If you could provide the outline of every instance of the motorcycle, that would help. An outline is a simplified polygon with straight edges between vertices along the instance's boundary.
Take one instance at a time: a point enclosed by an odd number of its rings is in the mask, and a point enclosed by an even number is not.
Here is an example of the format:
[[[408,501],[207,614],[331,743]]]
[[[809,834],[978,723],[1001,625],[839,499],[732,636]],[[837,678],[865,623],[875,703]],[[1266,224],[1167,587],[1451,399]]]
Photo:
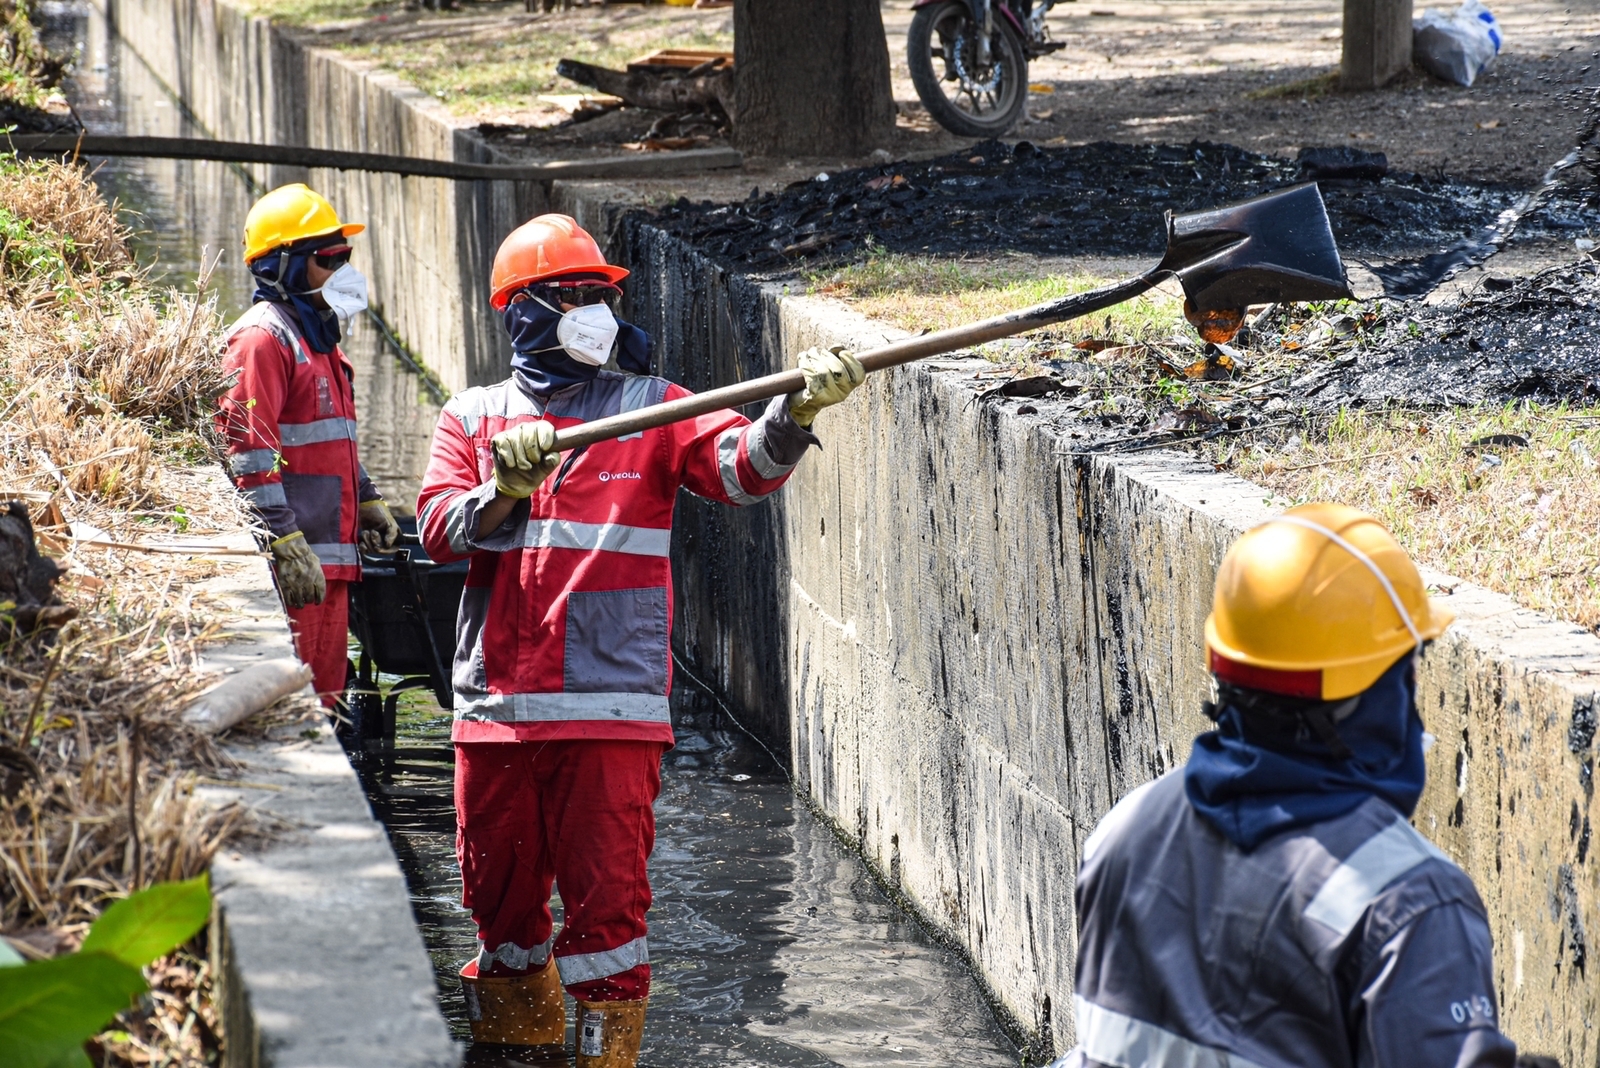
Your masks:
[[[1028,91],[1028,61],[1066,46],[1049,39],[1044,17],[1057,0],[917,0],[908,36],[908,67],[919,97],[933,118],[952,133],[973,137],[1001,136],[1017,122],[1025,110]]]

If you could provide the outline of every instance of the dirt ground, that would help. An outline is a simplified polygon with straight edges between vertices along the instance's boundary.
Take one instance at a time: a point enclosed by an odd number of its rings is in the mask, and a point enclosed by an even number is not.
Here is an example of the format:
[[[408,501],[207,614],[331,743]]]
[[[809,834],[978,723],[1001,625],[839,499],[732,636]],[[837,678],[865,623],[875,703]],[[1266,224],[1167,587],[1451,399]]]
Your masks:
[[[1050,28],[1068,47],[1033,64],[1029,80],[1052,91],[1032,94],[1029,119],[1011,133],[1050,146],[1106,141],[1181,143],[1196,139],[1233,143],[1256,151],[1291,156],[1305,145],[1349,144],[1387,153],[1394,168],[1528,184],[1567,149],[1580,120],[1579,90],[1600,80],[1590,69],[1600,49],[1600,0],[1503,0],[1493,5],[1507,41],[1499,63],[1470,89],[1446,85],[1415,71],[1381,92],[1342,93],[1329,89],[1339,59],[1341,5],[1323,0],[1180,0],[1166,3],[1070,0],[1051,12]],[[564,124],[565,112],[536,96],[582,91],[554,75],[555,62],[564,55],[613,65],[662,46],[731,47],[731,12],[619,3],[530,16],[516,0],[468,1],[461,12],[437,12],[360,0],[256,0],[256,9],[307,28],[314,41],[401,74],[445,102],[461,125],[489,124],[543,157],[635,142],[659,115],[627,111],[584,124]],[[911,17],[909,0],[889,0],[883,10],[901,116],[896,141],[883,147],[899,158],[927,158],[966,143],[936,127],[916,99],[905,62],[905,36]]]

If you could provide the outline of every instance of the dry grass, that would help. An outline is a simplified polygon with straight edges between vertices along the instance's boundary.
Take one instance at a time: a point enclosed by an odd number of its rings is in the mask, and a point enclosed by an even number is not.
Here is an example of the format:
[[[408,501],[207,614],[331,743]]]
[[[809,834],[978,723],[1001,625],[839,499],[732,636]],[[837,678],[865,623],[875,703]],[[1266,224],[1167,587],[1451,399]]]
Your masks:
[[[350,55],[371,61],[448,104],[454,113],[480,121],[549,124],[566,118],[566,112],[534,99],[537,94],[589,91],[555,75],[556,62],[564,56],[612,68],[660,48],[732,49],[731,12],[667,6],[592,5],[546,14],[527,15],[520,3],[470,3],[460,12],[408,12],[392,8],[380,12],[366,5],[344,4],[350,14],[367,15],[360,23],[343,23],[321,37]],[[324,0],[257,0],[257,10],[283,20],[314,22],[336,17],[337,4]]]
[[[1081,273],[1042,273],[1036,259],[1021,257],[1006,260],[971,262],[877,251],[863,262],[842,268],[814,272],[806,277],[810,293],[842,299],[863,314],[911,330],[944,329],[1092,289],[1109,280]],[[1120,346],[1164,339],[1183,324],[1180,299],[1157,290],[1093,316],[1052,328],[1052,336],[1070,339],[1099,338]]]
[[[1436,412],[1345,411],[1303,437],[1297,434],[1278,445],[1216,446],[1212,456],[1219,464],[1295,502],[1328,498],[1360,507],[1382,518],[1416,558],[1455,576],[1511,596],[1520,603],[1600,632],[1600,497],[1594,490],[1600,478],[1600,409],[1571,410],[1515,405],[1503,408]],[[1493,435],[1517,435],[1529,444],[1471,444]]]
[[[81,538],[137,543],[153,534],[229,532],[248,524],[237,495],[215,473],[210,414],[222,389],[220,321],[205,297],[146,289],[127,250],[125,232],[81,168],[0,158],[0,481],[0,499],[27,500],[43,547],[68,569],[57,591],[77,618],[45,636],[0,630],[0,928],[14,944],[47,955],[70,948],[107,904],[138,886],[200,874],[221,845],[252,826],[244,808],[210,806],[196,796],[197,777],[223,769],[226,761],[208,738],[183,723],[180,712],[204,685],[195,671],[198,648],[222,630],[194,586],[216,569],[204,560],[89,546]],[[158,994],[102,1039],[104,1064],[204,1064],[216,1051],[215,1035],[182,1012],[172,1030],[167,996],[185,1004],[204,978],[170,960],[155,966]]]

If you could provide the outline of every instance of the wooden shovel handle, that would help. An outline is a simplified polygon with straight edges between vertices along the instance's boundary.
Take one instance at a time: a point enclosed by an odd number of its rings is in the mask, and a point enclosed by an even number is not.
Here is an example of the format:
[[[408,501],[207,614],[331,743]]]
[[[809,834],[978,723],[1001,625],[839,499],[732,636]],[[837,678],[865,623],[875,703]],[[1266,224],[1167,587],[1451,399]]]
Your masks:
[[[1076,318],[1123,302],[1148,291],[1172,273],[1155,268],[1131,279],[973,323],[906,339],[856,355],[869,373]],[[564,451],[798,391],[806,385],[803,375],[797,370],[789,370],[585,423],[557,432],[554,449]]]

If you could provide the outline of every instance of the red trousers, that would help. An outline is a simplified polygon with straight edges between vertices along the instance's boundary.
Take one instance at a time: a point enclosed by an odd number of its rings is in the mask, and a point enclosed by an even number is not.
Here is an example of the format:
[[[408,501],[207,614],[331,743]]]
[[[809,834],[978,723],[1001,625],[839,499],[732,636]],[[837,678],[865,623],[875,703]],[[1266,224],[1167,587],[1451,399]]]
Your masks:
[[[344,693],[348,660],[348,613],[349,609],[348,580],[328,580],[326,596],[321,604],[308,604],[302,608],[287,608],[298,655],[313,670],[313,684],[325,707],[332,707],[336,697]]]
[[[479,926],[479,975],[509,975],[537,969],[554,956],[564,986],[577,1000],[639,1000],[648,996],[650,981],[645,915],[653,901],[646,871],[655,836],[653,804],[660,791],[661,742],[610,740],[456,744],[455,804],[458,824],[457,853],[463,879],[463,903]],[[552,881],[558,888],[565,916],[561,933],[553,938]]]

